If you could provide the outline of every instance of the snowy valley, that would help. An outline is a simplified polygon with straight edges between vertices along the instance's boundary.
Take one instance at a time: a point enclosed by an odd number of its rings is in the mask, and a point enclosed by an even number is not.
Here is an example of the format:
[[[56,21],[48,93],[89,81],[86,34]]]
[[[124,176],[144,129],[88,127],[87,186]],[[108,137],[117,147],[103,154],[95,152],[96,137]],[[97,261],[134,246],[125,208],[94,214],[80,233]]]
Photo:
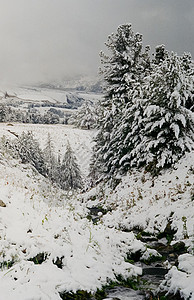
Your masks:
[[[152,177],[143,170],[132,173],[119,179],[119,183],[113,190],[107,183],[101,183],[85,192],[67,192],[52,185],[48,179],[42,176],[29,164],[21,164],[20,160],[14,159],[1,148],[0,171],[1,175],[0,184],[1,196],[0,210],[1,264],[0,279],[1,300],[7,300],[18,299],[22,300],[29,299],[54,300],[67,299],[64,293],[80,291],[88,291],[81,299],[94,299],[96,290],[115,282],[119,285],[119,275],[125,280],[131,278],[137,288],[140,283],[142,275],[142,268],[149,267],[149,261],[156,261],[160,267],[165,267],[168,273],[161,283],[160,292],[175,294],[179,291],[183,299],[193,299],[194,295],[193,283],[194,269],[194,235],[193,192],[194,172],[193,168],[194,152],[184,158],[172,169],[164,172],[153,181]],[[64,125],[12,124],[5,123],[0,125],[0,135],[12,139],[16,138],[11,132],[19,134],[23,131],[31,130],[43,149],[49,132],[54,143],[56,152],[63,153],[68,139],[71,144],[87,182],[87,178],[93,137],[95,131],[83,130]],[[130,290],[131,298],[119,298],[122,299],[145,299],[146,289],[141,283],[142,294],[135,294],[133,298]],[[160,254],[161,246],[154,247],[154,243],[163,244],[163,251],[168,243],[171,252]],[[182,247],[179,253],[173,245]],[[98,296],[98,299],[105,299],[105,296]]]
[[[185,53],[181,56],[167,50],[164,45],[156,46],[154,54],[150,54],[150,46],[143,47],[142,35],[133,32],[131,23],[118,26],[117,32],[108,36],[106,45],[111,55],[100,52],[102,65],[101,74],[104,78],[104,94],[102,94],[99,84],[88,85],[67,83],[67,87],[47,84],[35,88],[1,89],[0,104],[0,300],[82,300],[86,299],[107,300],[194,300],[194,123],[193,86],[194,88],[193,61],[189,53]]]

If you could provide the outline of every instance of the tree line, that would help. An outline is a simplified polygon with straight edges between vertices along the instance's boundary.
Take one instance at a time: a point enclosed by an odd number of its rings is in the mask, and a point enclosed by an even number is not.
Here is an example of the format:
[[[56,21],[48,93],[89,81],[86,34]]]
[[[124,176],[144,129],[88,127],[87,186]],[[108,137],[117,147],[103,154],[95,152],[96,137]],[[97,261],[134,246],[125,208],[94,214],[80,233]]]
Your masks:
[[[44,149],[41,150],[39,143],[34,137],[33,133],[30,131],[24,132],[12,141],[9,140],[4,137],[2,141],[3,146],[14,158],[18,158],[22,161],[20,162],[25,164],[30,163],[39,173],[45,177],[50,179],[50,181],[65,190],[75,190],[83,188],[83,182],[80,169],[78,164],[77,159],[73,151],[69,142],[68,142],[66,147],[66,151],[63,158],[58,155],[58,158],[54,153],[54,148],[52,140],[50,134],[48,134],[47,141]]]
[[[0,122],[18,122],[22,123],[43,124],[67,124],[68,120],[69,119],[71,114],[70,113],[66,114],[60,110],[59,109],[51,108],[46,111],[42,114],[37,109],[33,107],[28,107],[27,111],[19,109],[16,109],[4,104],[0,104]]]

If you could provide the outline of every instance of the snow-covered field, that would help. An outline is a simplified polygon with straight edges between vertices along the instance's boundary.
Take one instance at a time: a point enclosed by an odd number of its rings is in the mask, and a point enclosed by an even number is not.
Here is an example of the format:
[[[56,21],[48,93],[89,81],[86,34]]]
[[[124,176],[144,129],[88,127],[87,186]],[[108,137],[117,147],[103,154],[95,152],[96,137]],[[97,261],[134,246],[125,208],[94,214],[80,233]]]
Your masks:
[[[50,182],[39,174],[31,167],[11,158],[6,153],[0,152],[0,163],[0,296],[0,300],[60,300],[59,292],[80,290],[94,291],[111,280],[115,280],[115,275],[122,274],[125,278],[135,275],[141,275],[142,269],[125,261],[126,256],[129,251],[134,252],[141,249],[144,257],[148,257],[155,252],[146,247],[144,243],[136,239],[134,233],[130,230],[136,227],[153,234],[164,230],[170,220],[172,228],[177,230],[172,244],[178,241],[183,241],[188,248],[188,253],[179,256],[179,263],[178,268],[169,266],[169,271],[160,288],[165,291],[175,293],[178,289],[185,300],[194,299],[194,198],[194,171],[193,167],[194,153],[190,153],[177,164],[174,169],[165,171],[153,180],[150,175],[142,170],[133,172],[124,177],[114,190],[106,184],[102,183],[85,193],[79,195],[67,193],[52,186]],[[0,124],[0,136],[4,135],[9,138],[15,138],[15,134],[31,130],[43,149],[49,132],[55,145],[55,152],[63,154],[68,139],[77,157],[83,173],[87,177],[91,154],[92,138],[95,132],[77,129],[64,125],[48,125]],[[88,207],[99,206],[109,209],[105,215],[99,215],[99,222],[95,225],[86,217],[89,212]],[[43,258],[41,262],[37,256],[41,254]]]
[[[102,94],[88,93],[84,92],[72,91],[50,88],[26,87],[21,88],[19,87],[0,87],[0,94],[1,102],[5,103],[9,102],[9,104],[14,105],[14,103],[21,105],[22,103],[27,105],[31,103],[32,104],[37,104],[41,105],[46,103],[51,105],[54,104],[63,105],[68,104],[68,99],[72,101],[76,105],[77,100],[79,103],[80,99],[95,102],[102,98]]]

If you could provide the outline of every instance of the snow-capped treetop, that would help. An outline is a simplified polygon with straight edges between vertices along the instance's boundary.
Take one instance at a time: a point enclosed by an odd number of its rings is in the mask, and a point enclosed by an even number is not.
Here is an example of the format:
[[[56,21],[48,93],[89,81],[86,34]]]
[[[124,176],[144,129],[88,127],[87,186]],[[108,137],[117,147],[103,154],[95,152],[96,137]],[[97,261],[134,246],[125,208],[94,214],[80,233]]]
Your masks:
[[[68,141],[65,154],[64,155],[60,169],[60,184],[62,188],[66,190],[70,190],[70,189],[74,190],[82,188],[83,185],[81,173],[80,169],[77,163],[77,159],[70,145],[69,141]]]
[[[116,32],[111,34],[108,38],[105,44],[110,52],[110,55],[106,55],[103,51],[100,52],[101,61],[102,65],[101,72],[106,83],[105,90],[106,95],[106,99],[118,98],[125,103],[130,101],[127,96],[128,90],[132,87],[134,83],[138,82],[144,75],[146,71],[150,66],[150,61],[148,53],[149,49],[148,45],[143,52],[142,43],[142,35],[138,33],[133,32],[131,24],[124,24],[119,26]]]

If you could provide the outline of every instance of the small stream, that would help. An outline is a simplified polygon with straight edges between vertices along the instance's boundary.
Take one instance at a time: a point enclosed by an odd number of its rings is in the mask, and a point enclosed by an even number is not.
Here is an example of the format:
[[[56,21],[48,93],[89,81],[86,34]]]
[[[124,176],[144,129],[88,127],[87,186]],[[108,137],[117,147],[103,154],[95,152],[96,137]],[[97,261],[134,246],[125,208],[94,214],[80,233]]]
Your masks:
[[[146,297],[145,293],[144,293],[140,291],[135,291],[129,288],[119,287],[115,287],[117,288],[112,289],[108,294],[107,298],[104,299],[111,300],[109,299],[120,300],[140,300],[147,299],[144,297]]]
[[[133,231],[136,236],[139,236],[140,241],[144,243],[148,248],[156,250],[160,254],[159,259],[155,259],[142,262],[141,258],[142,254],[140,249],[134,253],[130,253],[128,259],[129,260],[133,261],[135,265],[141,267],[143,271],[142,277],[140,275],[139,281],[136,287],[137,290],[124,286],[117,286],[111,289],[106,289],[106,298],[102,298],[102,300],[145,300],[162,299],[164,294],[159,293],[159,287],[165,276],[168,272],[166,265],[177,266],[178,264],[178,256],[187,252],[184,242],[180,241],[171,245],[170,241],[172,240],[176,230],[172,229],[170,221],[166,226],[165,230],[157,235],[153,235],[145,232],[143,232],[138,229],[134,229]],[[104,213],[101,207],[90,207],[90,216],[95,224],[98,220],[98,214],[100,211],[103,215]],[[177,300],[181,299],[180,295],[177,291],[177,295],[168,295],[164,299]]]
[[[143,270],[143,275],[141,276],[141,280],[139,286],[139,290],[134,290],[130,288],[122,287],[119,286],[114,288],[107,291],[107,296],[105,299],[110,300],[114,299],[115,300],[143,300],[148,299],[146,300],[152,299],[154,292],[156,292],[166,273],[167,273],[167,269],[161,266],[157,266],[157,264],[150,266],[144,265],[146,264],[141,264],[141,266]]]
[[[152,262],[148,264],[138,261],[134,264],[142,268],[143,272],[142,276],[140,276],[140,281],[137,287],[139,290],[133,290],[133,289],[120,286],[114,288],[107,291],[107,295],[106,300],[144,300],[161,299],[157,292],[160,284],[164,279],[168,271],[166,267],[166,262],[164,265],[163,261]],[[184,243],[180,242],[172,246],[168,245],[165,240],[166,239],[162,239],[154,242],[147,241],[147,245],[152,246],[163,256],[165,257],[168,262],[172,265],[176,265],[177,259],[179,255],[185,252]],[[165,299],[177,299],[175,300],[181,299],[178,294],[174,296],[172,295],[167,296]]]

